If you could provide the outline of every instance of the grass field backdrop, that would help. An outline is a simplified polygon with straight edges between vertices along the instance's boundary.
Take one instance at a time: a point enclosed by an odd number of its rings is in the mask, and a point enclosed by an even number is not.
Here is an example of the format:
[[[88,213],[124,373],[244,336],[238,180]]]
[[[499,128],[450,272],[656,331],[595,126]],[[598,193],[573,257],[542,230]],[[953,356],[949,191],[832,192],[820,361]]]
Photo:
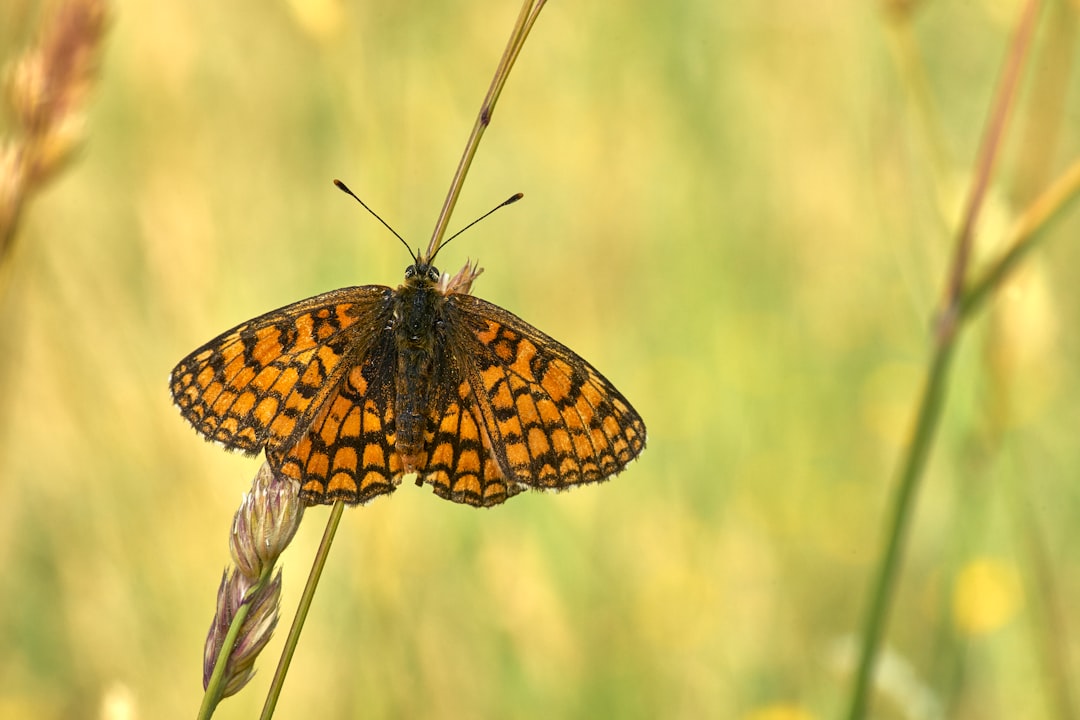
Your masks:
[[[592,361],[635,404],[649,427],[647,451],[614,481],[558,495],[529,493],[489,511],[453,505],[411,485],[345,515],[277,711],[280,718],[829,718],[843,714],[897,470],[910,435],[962,202],[1019,6],[1017,1],[658,3],[630,0],[617,3],[553,2],[545,9],[513,72],[450,224],[453,231],[517,190],[527,197],[458,238],[438,259],[448,271],[477,256],[486,270],[474,291],[524,318]],[[223,330],[272,308],[340,286],[399,283],[409,258],[396,240],[330,183],[340,177],[413,244],[424,246],[519,5],[508,0],[384,2],[114,1],[78,155],[28,206],[0,290],[0,718],[192,718],[201,698],[202,647],[224,565],[231,518],[259,463],[203,442],[171,406],[166,377],[177,360]],[[874,718],[1076,718],[1080,595],[1080,304],[1078,218],[1067,216],[960,339],[944,415],[916,509],[875,690]],[[996,254],[1011,220],[1080,152],[1075,4],[1047,2],[977,238],[977,267]],[[284,557],[283,621],[248,689],[223,703],[216,718],[256,716],[327,516],[313,508]],[[36,2],[0,4],[0,57],[9,64],[36,40],[46,10]],[[19,137],[8,113],[0,137]]]

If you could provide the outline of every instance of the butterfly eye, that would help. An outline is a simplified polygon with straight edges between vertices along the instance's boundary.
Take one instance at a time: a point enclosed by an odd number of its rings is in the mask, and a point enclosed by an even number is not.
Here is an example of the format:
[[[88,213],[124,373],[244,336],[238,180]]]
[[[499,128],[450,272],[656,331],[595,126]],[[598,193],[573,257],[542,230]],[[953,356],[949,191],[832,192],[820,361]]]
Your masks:
[[[411,265],[406,268],[405,273],[405,279],[411,278],[415,276],[416,272],[415,266]]]
[[[427,278],[433,282],[438,282],[440,279],[440,272],[433,266],[428,268]]]

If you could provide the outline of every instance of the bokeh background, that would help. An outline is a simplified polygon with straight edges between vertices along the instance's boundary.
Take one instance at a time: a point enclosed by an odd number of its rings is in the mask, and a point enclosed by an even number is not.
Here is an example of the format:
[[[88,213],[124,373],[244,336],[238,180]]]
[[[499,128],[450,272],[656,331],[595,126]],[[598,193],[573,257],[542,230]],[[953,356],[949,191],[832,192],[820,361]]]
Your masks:
[[[597,365],[635,404],[650,428],[646,453],[615,481],[558,495],[528,494],[487,512],[450,504],[413,485],[346,514],[279,704],[279,718],[826,718],[842,713],[890,497],[929,357],[930,331],[975,150],[1019,5],[1008,0],[875,2],[625,2],[550,4],[527,43],[471,170],[451,230],[519,190],[527,197],[458,238],[439,258],[445,270],[478,256],[486,270],[474,290],[555,336]],[[424,245],[518,8],[513,1],[366,3],[329,0],[115,2],[79,156],[27,210],[0,301],[0,718],[191,718],[201,699],[202,646],[224,565],[231,518],[259,463],[203,442],[172,409],[165,380],[175,361],[220,331],[264,311],[338,286],[399,283],[408,259],[399,243],[330,183],[341,177],[415,246]],[[895,599],[873,714],[882,718],[1075,718],[1080,522],[1080,360],[1077,219],[1068,218],[964,336]],[[1079,150],[1074,3],[1046,2],[1032,62],[978,236],[980,258],[992,257],[1012,218]],[[328,512],[312,509],[284,559],[283,626],[290,621]],[[47,4],[10,0],[0,5],[0,56],[8,62],[35,41]],[[260,660],[253,684],[221,705],[217,718],[256,716],[285,635],[282,627]]]

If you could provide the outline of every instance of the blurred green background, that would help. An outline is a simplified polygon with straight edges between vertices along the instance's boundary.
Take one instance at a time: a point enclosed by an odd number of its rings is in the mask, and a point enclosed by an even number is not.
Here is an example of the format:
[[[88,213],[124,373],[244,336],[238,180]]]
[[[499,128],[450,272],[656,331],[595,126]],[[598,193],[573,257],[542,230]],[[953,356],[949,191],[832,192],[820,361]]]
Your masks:
[[[439,256],[446,271],[478,256],[486,270],[474,289],[588,357],[636,406],[649,425],[648,450],[615,481],[555,496],[530,493],[488,512],[453,505],[407,483],[392,496],[346,513],[279,705],[278,717],[451,718],[826,718],[842,713],[894,479],[929,356],[930,331],[976,146],[1019,5],[1001,0],[924,2],[899,26],[878,2],[552,2],[516,65],[450,225],[452,231],[518,190],[527,200],[484,221]],[[0,718],[192,718],[201,699],[202,648],[223,566],[231,518],[259,463],[203,442],[172,408],[165,379],[176,360],[226,328],[269,309],[342,285],[399,283],[408,259],[399,243],[330,184],[339,176],[415,246],[426,244],[463,145],[519,7],[516,2],[115,2],[80,156],[28,210],[0,303]],[[875,718],[1066,718],[1078,650],[1080,499],[1080,361],[1077,220],[1069,217],[962,340],[946,413],[918,506],[876,689]],[[1079,151],[1074,7],[1050,2],[978,239],[987,254],[1015,214]],[[216,718],[256,716],[328,513],[315,508],[284,557],[283,621],[250,687],[221,705]],[[37,2],[0,5],[0,54],[7,61],[34,42],[43,11]],[[921,75],[929,104],[917,104]]]

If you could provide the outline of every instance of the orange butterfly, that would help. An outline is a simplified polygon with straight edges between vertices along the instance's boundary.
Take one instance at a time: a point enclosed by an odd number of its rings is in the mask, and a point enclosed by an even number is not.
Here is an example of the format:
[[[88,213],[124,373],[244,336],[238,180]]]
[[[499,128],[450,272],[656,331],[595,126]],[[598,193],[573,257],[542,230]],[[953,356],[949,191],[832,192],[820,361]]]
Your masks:
[[[291,304],[234,327],[188,355],[171,372],[171,393],[183,416],[206,438],[252,455],[264,449],[273,470],[298,482],[305,503],[363,503],[395,489],[404,474],[417,472],[417,485],[427,482],[440,497],[476,506],[495,506],[528,487],[553,490],[604,480],[620,471],[643,450],[647,433],[642,419],[618,390],[584,359],[508,311],[466,293],[477,272],[467,268],[453,282],[441,277],[432,262],[437,251],[427,258],[416,253],[398,289],[377,285],[342,288]]]

